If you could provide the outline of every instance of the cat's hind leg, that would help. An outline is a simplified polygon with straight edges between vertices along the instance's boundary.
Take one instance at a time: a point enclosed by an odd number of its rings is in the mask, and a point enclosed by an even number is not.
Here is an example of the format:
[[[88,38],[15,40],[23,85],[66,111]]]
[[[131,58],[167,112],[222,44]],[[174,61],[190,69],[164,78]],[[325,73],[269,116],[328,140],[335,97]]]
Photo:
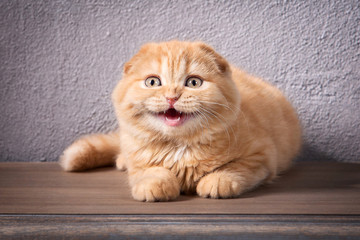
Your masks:
[[[122,155],[121,153],[117,155],[115,163],[116,163],[116,168],[121,171],[123,171],[127,170],[127,166],[126,159],[123,155],[123,153]]]

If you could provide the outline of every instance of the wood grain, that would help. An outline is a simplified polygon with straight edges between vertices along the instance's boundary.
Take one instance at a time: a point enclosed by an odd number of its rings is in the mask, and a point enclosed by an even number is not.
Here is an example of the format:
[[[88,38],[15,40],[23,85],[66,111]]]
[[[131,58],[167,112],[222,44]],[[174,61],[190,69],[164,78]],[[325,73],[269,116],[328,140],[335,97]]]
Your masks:
[[[277,179],[274,184],[263,186],[236,199],[225,199],[221,200],[205,199],[195,196],[181,196],[177,201],[169,202],[146,203],[134,201],[131,197],[127,182],[126,173],[118,171],[112,168],[107,168],[81,173],[67,173],[62,171],[56,163],[0,163],[0,214],[289,214],[356,215],[360,214],[360,164],[339,163],[331,162],[303,162],[295,165],[289,172]]]
[[[122,215],[85,215],[79,216],[75,215],[37,215],[33,216],[21,215],[19,216],[0,216],[0,239],[107,239],[262,239],[266,240],[273,239],[359,239],[360,233],[360,216],[337,216],[277,215],[174,215],[170,216],[158,215],[140,215],[136,216]]]

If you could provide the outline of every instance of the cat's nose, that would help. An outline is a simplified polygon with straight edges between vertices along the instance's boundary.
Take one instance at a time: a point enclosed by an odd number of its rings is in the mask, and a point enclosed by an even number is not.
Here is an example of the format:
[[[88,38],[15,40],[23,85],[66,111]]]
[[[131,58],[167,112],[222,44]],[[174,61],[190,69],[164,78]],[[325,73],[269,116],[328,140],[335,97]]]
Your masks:
[[[167,102],[169,103],[171,108],[172,108],[178,99],[177,97],[172,97],[174,98],[166,98]]]

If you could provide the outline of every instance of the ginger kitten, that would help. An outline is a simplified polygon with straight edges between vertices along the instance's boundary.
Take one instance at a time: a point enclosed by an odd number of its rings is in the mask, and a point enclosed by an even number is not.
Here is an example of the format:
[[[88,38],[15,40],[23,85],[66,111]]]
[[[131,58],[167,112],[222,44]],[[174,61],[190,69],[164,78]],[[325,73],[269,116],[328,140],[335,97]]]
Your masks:
[[[236,197],[264,182],[270,182],[278,173],[287,169],[300,148],[301,142],[301,132],[296,113],[278,89],[232,66],[209,46],[201,42],[186,42],[172,41],[157,44],[153,43],[144,45],[136,55],[124,66],[123,77],[113,92],[112,98],[119,124],[119,130],[113,133],[84,136],[68,147],[61,157],[60,162],[65,171],[80,171],[116,163],[117,168],[123,170],[127,169],[133,198],[140,201],[164,201],[176,199],[181,192],[188,193],[196,192],[199,196],[214,198],[227,198]]]

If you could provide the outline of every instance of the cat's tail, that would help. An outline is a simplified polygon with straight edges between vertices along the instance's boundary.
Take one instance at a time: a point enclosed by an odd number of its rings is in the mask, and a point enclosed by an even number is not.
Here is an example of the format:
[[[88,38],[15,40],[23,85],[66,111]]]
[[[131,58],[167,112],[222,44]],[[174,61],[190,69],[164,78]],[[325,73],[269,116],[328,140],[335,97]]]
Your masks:
[[[60,164],[65,171],[81,171],[104,166],[115,165],[115,160],[120,151],[119,136],[117,132],[107,134],[97,134],[84,136],[77,140],[66,149],[65,150],[60,158]]]

